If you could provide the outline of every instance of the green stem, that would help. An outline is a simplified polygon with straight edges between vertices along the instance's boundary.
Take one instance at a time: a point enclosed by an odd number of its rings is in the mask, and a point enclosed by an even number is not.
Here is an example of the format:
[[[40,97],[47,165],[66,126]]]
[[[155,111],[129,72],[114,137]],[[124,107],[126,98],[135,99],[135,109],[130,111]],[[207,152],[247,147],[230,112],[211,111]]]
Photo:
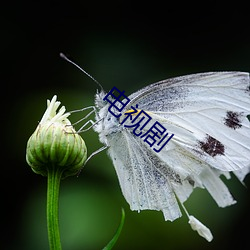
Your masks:
[[[59,194],[60,182],[62,173],[61,169],[57,167],[52,167],[54,168],[48,168],[48,173],[47,194],[47,222],[48,236],[50,248],[50,250],[61,250],[60,234],[59,229],[59,210],[58,212],[59,204],[58,206],[59,200]]]

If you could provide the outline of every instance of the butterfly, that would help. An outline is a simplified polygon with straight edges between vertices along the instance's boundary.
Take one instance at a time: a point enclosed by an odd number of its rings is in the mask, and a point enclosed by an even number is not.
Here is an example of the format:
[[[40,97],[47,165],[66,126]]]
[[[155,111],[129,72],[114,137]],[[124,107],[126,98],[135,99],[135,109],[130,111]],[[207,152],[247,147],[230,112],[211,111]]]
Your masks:
[[[131,209],[139,211],[148,209],[162,211],[166,221],[173,221],[182,216],[180,205],[188,217],[192,229],[197,231],[200,235],[209,241],[214,239],[209,229],[193,216],[189,214],[183,203],[187,200],[195,188],[199,187],[208,191],[219,207],[226,207],[236,202],[225,184],[220,177],[224,175],[228,180],[233,173],[243,184],[244,177],[250,172],[250,89],[249,74],[244,72],[212,72],[192,74],[168,79],[151,84],[128,96],[125,109],[121,115],[110,108],[110,103],[115,102],[115,95],[108,101],[107,94],[96,80],[80,68],[86,74],[94,80],[101,87],[101,91],[97,91],[95,98],[95,105],[92,109],[95,113],[95,121],[90,120],[93,128],[99,135],[100,142],[104,144],[104,147],[91,154],[89,158],[106,148],[116,170],[122,192]],[[151,147],[131,129],[133,121],[126,119],[131,122],[130,126],[123,126],[124,117],[130,114],[137,115],[140,109],[149,115],[152,122],[159,123],[166,129],[168,133],[174,135],[160,152]],[[150,128],[142,125],[141,133],[147,134]],[[79,67],[63,55],[63,58]],[[134,113],[135,107],[139,109]],[[116,108],[121,107],[122,102]]]
[[[249,74],[241,72],[208,72],[177,77],[157,82],[139,90],[128,97],[130,100],[123,114],[130,111],[132,106],[138,106],[151,116],[152,120],[160,122],[174,136],[162,150],[158,153],[133,134],[131,130],[121,125],[121,119],[109,112],[110,103],[104,100],[106,94],[103,90],[97,93],[95,98],[96,116],[96,122],[93,128],[99,135],[100,142],[108,148],[108,153],[113,163],[118,177],[122,192],[131,209],[138,211],[148,209],[162,211],[166,220],[174,221],[182,215],[179,204],[183,206],[189,218],[192,228],[198,231],[201,235],[210,241],[212,236],[208,228],[202,224],[187,212],[183,204],[196,187],[205,188],[221,208],[236,203],[220,176],[223,175],[230,179],[231,172],[242,182],[246,175],[250,170],[250,123],[247,117],[250,112],[250,93]]]

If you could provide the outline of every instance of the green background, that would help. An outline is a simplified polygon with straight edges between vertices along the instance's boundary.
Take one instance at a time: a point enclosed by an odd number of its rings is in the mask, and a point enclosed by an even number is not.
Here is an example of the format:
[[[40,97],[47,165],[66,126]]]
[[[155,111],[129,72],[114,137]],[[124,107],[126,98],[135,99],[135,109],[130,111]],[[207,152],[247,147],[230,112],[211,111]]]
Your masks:
[[[92,105],[97,86],[92,80],[59,57],[59,52],[64,52],[100,82],[107,91],[114,86],[123,91],[128,95],[148,84],[171,77],[199,72],[229,70],[249,71],[250,65],[249,20],[246,6],[235,4],[223,6],[210,2],[201,6],[177,3],[176,6],[167,2],[136,2],[132,1],[98,2],[64,2],[54,1],[37,3],[20,1],[9,4],[5,3],[1,9],[1,80],[2,91],[1,106],[2,118],[1,122],[2,142],[2,218],[1,243],[4,249],[47,250],[48,246],[46,226],[46,178],[33,173],[25,160],[26,143],[29,137],[34,131],[46,108],[46,100],[56,94],[68,111]],[[205,190],[196,190],[186,203],[187,210],[210,228],[214,236],[214,240],[210,244],[191,229],[185,216],[173,222],[165,222],[161,212],[153,211],[132,212],[122,195],[114,168],[105,151],[90,159],[79,177],[70,177],[62,181],[60,193],[60,225],[63,250],[100,249],[110,240],[119,224],[122,206],[125,210],[126,216],[124,228],[114,249],[225,249],[235,244],[239,249],[248,249],[249,225],[249,189],[240,184],[234,177],[226,182],[237,201],[236,205],[223,209],[218,207]],[[102,146],[93,130],[82,134],[87,146],[89,154]],[[71,121],[77,121],[84,114],[76,114],[71,117]],[[249,175],[246,179],[246,186],[250,186]]]

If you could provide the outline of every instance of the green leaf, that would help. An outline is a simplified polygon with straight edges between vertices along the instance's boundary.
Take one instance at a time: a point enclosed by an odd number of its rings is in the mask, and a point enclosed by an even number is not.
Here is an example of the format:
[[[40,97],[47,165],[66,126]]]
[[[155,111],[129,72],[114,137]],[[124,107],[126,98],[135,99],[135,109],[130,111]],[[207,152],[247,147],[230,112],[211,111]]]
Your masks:
[[[111,250],[115,244],[118,239],[123,227],[125,219],[125,212],[123,208],[122,209],[122,216],[119,227],[118,228],[115,234],[111,240],[103,249],[104,250]]]

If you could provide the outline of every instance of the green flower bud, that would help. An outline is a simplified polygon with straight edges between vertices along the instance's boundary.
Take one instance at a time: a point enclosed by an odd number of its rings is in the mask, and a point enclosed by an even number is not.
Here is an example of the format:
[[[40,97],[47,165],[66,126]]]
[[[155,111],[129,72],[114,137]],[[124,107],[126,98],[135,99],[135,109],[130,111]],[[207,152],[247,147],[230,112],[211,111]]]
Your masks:
[[[56,112],[61,102],[56,101],[57,96],[54,96],[51,101],[47,100],[47,109],[44,114],[41,121],[34,132],[29,139],[27,144],[26,159],[27,162],[35,173],[47,176],[50,168],[58,168],[59,171],[62,171],[62,177],[65,177],[77,174],[86,160],[87,156],[87,151],[85,143],[79,134],[77,134],[70,122],[67,118],[71,113],[65,113],[66,109],[63,105],[57,113]]]

